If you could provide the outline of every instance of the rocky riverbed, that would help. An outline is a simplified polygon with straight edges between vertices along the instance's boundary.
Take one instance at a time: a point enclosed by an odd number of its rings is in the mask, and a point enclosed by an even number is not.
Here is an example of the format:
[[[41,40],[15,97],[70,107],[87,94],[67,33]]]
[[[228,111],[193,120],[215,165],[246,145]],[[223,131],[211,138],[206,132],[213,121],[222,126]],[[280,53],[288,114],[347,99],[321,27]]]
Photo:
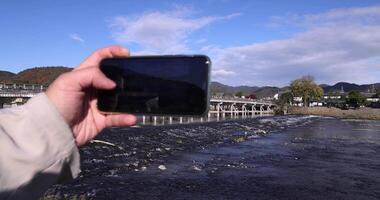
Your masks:
[[[379,170],[380,166],[380,132],[376,132],[380,127],[380,122],[369,122],[376,128],[365,129],[358,124],[356,134],[365,133],[371,140],[367,138],[355,141],[354,137],[346,138],[344,131],[333,132],[330,139],[327,127],[339,125],[345,128],[354,129],[340,120],[308,116],[281,116],[196,124],[133,128],[120,128],[108,129],[92,143],[81,149],[82,163],[82,172],[80,177],[68,183],[53,186],[45,194],[44,198],[63,199],[77,198],[88,199],[306,199],[333,199],[337,198],[350,199],[375,199],[380,196],[379,190],[380,178]],[[354,179],[360,180],[359,188],[350,186],[351,173],[354,173]],[[347,150],[352,144],[356,154],[363,150],[362,155],[354,155]],[[337,148],[342,148],[345,152],[339,152],[342,158],[336,157]],[[357,165],[364,170],[358,172]],[[322,121],[328,124],[318,125]],[[343,188],[340,184],[347,184]],[[364,190],[364,194],[357,193]],[[327,136],[321,138],[321,134]],[[334,190],[334,184],[338,185]]]

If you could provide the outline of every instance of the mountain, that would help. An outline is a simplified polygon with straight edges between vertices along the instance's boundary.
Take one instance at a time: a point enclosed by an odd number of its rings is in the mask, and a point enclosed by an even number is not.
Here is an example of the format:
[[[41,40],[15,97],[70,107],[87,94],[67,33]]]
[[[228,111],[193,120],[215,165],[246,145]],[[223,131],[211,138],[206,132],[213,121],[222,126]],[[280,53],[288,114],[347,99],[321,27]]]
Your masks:
[[[4,71],[0,71],[0,82],[7,83],[16,83],[35,84],[39,84],[48,85],[54,80],[61,74],[65,72],[71,71],[73,69],[66,67],[38,67],[36,68],[27,69],[23,71],[22,71],[17,74],[12,74],[14,73]]]
[[[331,86],[327,84],[320,84],[319,86],[323,88],[326,87]]]
[[[219,93],[223,93],[231,96],[239,92],[242,92],[246,96],[253,94],[258,98],[269,97],[273,97],[277,93],[282,93],[289,90],[289,86],[283,87],[282,88],[276,87],[267,86],[261,87],[239,86],[235,87],[222,84],[218,82],[211,82],[211,90],[212,94]],[[380,83],[358,85],[358,84],[343,82],[339,82],[333,85],[322,84],[320,85],[323,89],[325,93],[329,93],[340,92],[343,87],[344,92],[357,91],[365,93],[368,92],[372,93],[377,90],[380,91]]]
[[[366,84],[360,85],[352,83],[343,82],[339,82],[331,86],[329,85],[320,85],[324,90],[325,93],[327,93],[339,92],[343,89],[344,92],[356,91],[363,92],[372,92],[377,89],[380,89],[380,83],[370,84]]]
[[[0,71],[0,82],[2,82],[6,80],[12,79],[16,74],[12,73],[13,72],[4,71]]]
[[[241,86],[237,86],[237,87],[225,85],[221,83],[217,82],[211,82],[211,84],[210,88],[212,93],[223,93],[229,95],[233,95],[239,92],[243,92],[243,94],[250,94],[257,90],[260,87]]]
[[[273,97],[276,93],[279,93],[281,89],[277,87],[265,86],[260,88],[259,88],[253,93],[255,94],[257,98],[269,97]]]
[[[38,84],[49,85],[53,80],[61,74],[72,70],[72,68],[64,67],[58,66],[60,67],[39,67],[35,68],[27,69],[16,74],[11,72],[4,71],[0,71],[0,83],[20,83],[31,84],[29,83]],[[228,96],[232,96],[239,92],[246,96],[253,94],[258,98],[269,97],[273,97],[277,93],[281,93],[285,91],[289,90],[289,86],[283,87],[283,88],[267,86],[262,87],[252,86],[230,86],[217,82],[211,82],[210,89],[212,94],[221,93]],[[355,90],[361,92],[373,92],[373,90],[380,90],[380,83],[359,85],[358,84],[343,82],[339,82],[333,85],[322,84],[320,85],[324,90],[325,93],[340,92],[342,88],[346,92]]]
[[[267,97],[273,97],[273,95],[279,92],[281,88],[275,87],[271,87],[267,86],[263,87],[251,86],[235,86],[237,87],[225,85],[221,83],[217,82],[211,82],[211,86],[210,89],[212,94],[219,93],[224,93],[225,95],[232,96],[237,93],[241,92],[246,96],[253,94],[258,98]]]

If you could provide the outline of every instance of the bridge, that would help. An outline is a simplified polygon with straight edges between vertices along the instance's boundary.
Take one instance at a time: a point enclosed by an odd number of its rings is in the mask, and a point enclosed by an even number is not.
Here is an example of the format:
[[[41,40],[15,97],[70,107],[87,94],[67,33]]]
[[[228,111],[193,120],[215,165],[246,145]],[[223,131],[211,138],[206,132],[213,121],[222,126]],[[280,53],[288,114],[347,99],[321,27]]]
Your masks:
[[[276,105],[270,101],[246,99],[234,97],[228,97],[212,96],[210,99],[210,106],[209,111],[206,117],[199,118],[189,117],[175,117],[167,116],[163,117],[153,116],[140,116],[142,124],[150,123],[155,125],[160,124],[184,123],[209,121],[214,119],[217,120],[229,118],[236,118],[240,117],[245,118],[258,116],[271,115],[275,113],[273,111]],[[18,85],[14,84],[4,85],[0,85],[0,108],[2,108],[4,104],[14,104],[11,106],[16,106],[25,103],[30,98],[45,90],[47,86],[39,85]]]
[[[158,125],[171,124],[180,123],[178,124],[188,123],[210,121],[216,121],[228,119],[243,118],[251,118],[259,116],[266,116],[273,115],[274,113],[275,104],[269,101],[248,99],[233,97],[226,97],[212,96],[210,99],[210,105],[208,114],[204,117],[184,117],[178,116],[174,117],[170,116],[139,116],[140,121],[143,125],[147,124]]]
[[[245,118],[260,116],[266,116],[273,115],[276,104],[269,101],[260,100],[252,99],[247,99],[235,97],[228,97],[212,96],[210,99],[210,106],[208,114],[204,117],[184,117],[178,116],[174,117],[170,116],[140,116],[139,119],[143,125],[147,124],[160,125],[169,124],[173,124],[180,123],[178,124],[188,123],[210,121],[216,121],[228,119]]]
[[[236,117],[240,115],[244,117],[251,116],[269,114],[273,114],[273,110],[276,105],[269,101],[260,100],[256,100],[240,98],[232,97],[223,97],[213,96],[210,100],[210,108],[209,115],[214,115],[218,118],[221,117],[225,117],[227,114],[231,117]]]
[[[5,105],[11,106],[15,106],[20,105],[24,103],[30,98],[36,95],[41,92],[45,91],[47,87],[47,85],[34,84],[26,84],[6,83],[0,83],[0,108],[1,108]]]

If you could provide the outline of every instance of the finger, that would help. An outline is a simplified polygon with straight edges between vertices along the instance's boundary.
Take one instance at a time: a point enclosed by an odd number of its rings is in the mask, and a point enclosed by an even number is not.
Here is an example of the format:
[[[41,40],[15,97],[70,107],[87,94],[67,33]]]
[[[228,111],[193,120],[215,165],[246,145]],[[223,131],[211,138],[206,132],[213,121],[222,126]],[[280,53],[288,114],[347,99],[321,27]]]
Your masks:
[[[69,73],[66,76],[68,84],[73,84],[76,86],[75,90],[81,91],[86,88],[92,87],[96,89],[103,89],[107,90],[109,89],[113,89],[116,85],[113,81],[108,78],[101,72],[99,68],[93,67],[89,67],[91,68],[85,68],[76,70]]]
[[[135,115],[127,114],[118,114],[116,115],[107,115],[105,119],[105,124],[107,128],[110,127],[127,126],[131,126],[135,124],[136,124],[137,119]]]
[[[129,50],[121,46],[115,45],[100,49],[96,51],[87,58],[80,64],[78,68],[77,68],[73,70],[89,67],[99,66],[99,64],[101,60],[106,58],[121,57],[128,57],[129,55]]]

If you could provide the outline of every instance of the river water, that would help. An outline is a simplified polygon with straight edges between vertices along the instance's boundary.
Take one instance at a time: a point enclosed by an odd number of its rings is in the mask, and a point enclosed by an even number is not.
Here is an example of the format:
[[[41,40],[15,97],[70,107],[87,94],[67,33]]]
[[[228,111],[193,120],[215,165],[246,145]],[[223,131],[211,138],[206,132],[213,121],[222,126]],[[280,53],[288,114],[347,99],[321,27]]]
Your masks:
[[[59,198],[70,197],[80,197],[88,199],[380,199],[380,121],[346,120],[308,116],[287,116],[283,117],[270,117],[220,122],[160,127],[149,127],[106,130],[98,139],[112,144],[97,142],[91,144],[81,150],[83,175],[73,181],[52,187],[45,195]]]

